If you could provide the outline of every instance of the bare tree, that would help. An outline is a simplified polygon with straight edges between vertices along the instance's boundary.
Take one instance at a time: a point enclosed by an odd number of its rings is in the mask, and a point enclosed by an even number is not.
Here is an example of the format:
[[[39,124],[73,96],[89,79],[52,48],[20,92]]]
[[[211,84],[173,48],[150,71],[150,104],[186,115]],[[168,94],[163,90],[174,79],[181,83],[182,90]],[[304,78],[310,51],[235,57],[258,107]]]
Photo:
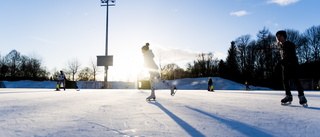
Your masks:
[[[305,33],[304,33],[307,39],[307,44],[308,44],[310,49],[311,49],[312,56],[312,60],[310,61],[319,61],[320,59],[320,26],[312,26],[312,27],[306,30]]]
[[[216,58],[214,58],[213,53],[202,53],[198,55],[198,59],[194,61],[192,62],[194,63],[188,63],[187,66],[187,70],[191,75],[191,77],[199,77],[214,76],[218,74],[218,59]]]
[[[0,56],[0,78],[1,80],[5,78],[7,75],[7,73],[9,69],[5,62],[5,59],[4,58]]]
[[[94,61],[92,58],[90,62],[90,63],[92,71],[93,75],[92,73],[93,77],[93,81],[96,81],[96,76],[98,73],[98,67],[96,63],[98,61]]]
[[[78,77],[78,79],[76,80],[83,81],[90,81],[94,79],[93,72],[93,70],[91,68],[87,67],[83,68],[85,69],[80,70]]]
[[[163,69],[162,67],[161,70],[161,77],[166,80],[170,80],[174,79],[174,70],[180,67],[177,67],[179,66],[174,63],[172,63],[170,64],[164,65]]]
[[[278,50],[274,50],[271,45],[273,45],[274,42],[275,44],[276,39],[274,35],[272,35],[270,31],[266,28],[262,28],[257,35],[258,39],[256,45],[257,43],[258,48],[257,55],[257,73],[261,80],[271,76],[274,69],[274,66],[277,64],[278,60],[278,59],[274,57],[279,53]]]
[[[19,52],[15,50],[12,50],[9,54],[5,56],[5,60],[9,70],[9,73],[10,77],[14,77],[12,78],[16,77],[17,73],[18,75],[20,64],[21,56]]]
[[[243,75],[244,73],[245,75],[247,68],[247,67],[249,63],[247,60],[248,54],[247,56],[248,52],[248,48],[250,41],[251,36],[249,35],[245,35],[238,37],[235,41],[235,42],[237,46],[237,55],[238,57],[236,58],[238,63],[239,69]]]
[[[72,81],[76,80],[75,79],[75,75],[78,71],[81,65],[79,61],[76,59],[74,59],[68,62],[68,66],[70,73],[72,76]]]

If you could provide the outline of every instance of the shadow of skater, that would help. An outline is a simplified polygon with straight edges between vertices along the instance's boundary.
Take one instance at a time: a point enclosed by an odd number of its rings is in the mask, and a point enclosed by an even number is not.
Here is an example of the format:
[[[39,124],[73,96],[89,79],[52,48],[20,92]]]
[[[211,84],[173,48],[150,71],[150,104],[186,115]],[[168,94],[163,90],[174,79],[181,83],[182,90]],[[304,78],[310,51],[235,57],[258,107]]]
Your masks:
[[[225,124],[230,127],[234,130],[236,130],[245,135],[249,137],[250,136],[254,137],[256,136],[271,137],[274,135],[271,135],[265,132],[260,130],[255,127],[248,125],[247,124],[236,121],[229,119],[224,119],[220,117],[215,116],[201,110],[194,108],[186,106],[186,108],[188,108],[195,111],[210,117],[219,121]]]
[[[196,137],[194,136],[199,137],[205,137],[205,135],[204,135],[189,124],[171,112],[160,104],[161,103],[155,102],[150,102],[148,103],[153,104],[158,107],[162,110],[169,116],[179,125],[191,136]]]

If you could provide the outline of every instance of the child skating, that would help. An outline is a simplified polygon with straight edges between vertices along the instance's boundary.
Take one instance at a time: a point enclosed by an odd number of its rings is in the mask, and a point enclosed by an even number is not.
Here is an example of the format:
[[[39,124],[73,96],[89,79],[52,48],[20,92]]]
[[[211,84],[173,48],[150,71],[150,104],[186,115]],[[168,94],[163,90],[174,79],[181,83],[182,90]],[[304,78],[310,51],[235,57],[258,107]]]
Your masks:
[[[142,47],[142,51],[144,58],[144,64],[146,68],[148,68],[150,76],[151,94],[150,96],[145,99],[147,100],[151,100],[151,99],[155,100],[156,99],[155,92],[155,82],[154,80],[156,79],[161,82],[170,89],[171,92],[170,93],[171,96],[174,96],[176,88],[174,85],[170,85],[169,83],[162,79],[159,72],[158,71],[158,67],[154,61],[153,58],[154,58],[154,54],[153,54],[152,50],[149,50],[149,43],[147,43]]]
[[[214,91],[213,81],[212,78],[209,78],[208,81],[208,91]]]
[[[61,86],[62,84],[65,91],[66,89],[66,83],[65,85],[66,81],[66,78],[64,73],[62,72],[64,71],[60,71],[60,76],[59,74],[58,79],[56,87],[56,91],[60,91]]]

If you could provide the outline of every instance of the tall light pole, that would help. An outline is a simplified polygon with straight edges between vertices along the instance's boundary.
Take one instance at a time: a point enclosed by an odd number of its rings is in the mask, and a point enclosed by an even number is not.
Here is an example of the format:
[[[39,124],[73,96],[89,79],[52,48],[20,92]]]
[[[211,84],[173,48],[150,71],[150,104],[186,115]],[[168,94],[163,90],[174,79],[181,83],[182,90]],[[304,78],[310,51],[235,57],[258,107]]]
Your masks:
[[[97,56],[97,65],[99,66],[103,66],[105,67],[104,82],[104,88],[107,88],[108,86],[107,82],[109,81],[107,80],[108,74],[108,66],[112,66],[113,64],[113,56],[109,56],[108,53],[108,16],[109,6],[115,6],[115,4],[116,0],[101,0],[101,6],[106,6],[106,39],[105,43],[106,47],[105,52],[105,56]]]

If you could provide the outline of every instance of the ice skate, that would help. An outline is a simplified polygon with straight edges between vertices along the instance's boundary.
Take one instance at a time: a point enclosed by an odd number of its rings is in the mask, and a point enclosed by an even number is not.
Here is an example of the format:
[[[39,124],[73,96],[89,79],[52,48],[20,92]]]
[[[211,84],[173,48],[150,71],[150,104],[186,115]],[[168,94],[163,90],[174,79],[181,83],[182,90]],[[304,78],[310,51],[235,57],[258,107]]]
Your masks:
[[[60,91],[60,88],[58,84],[56,86],[56,90],[54,91]]]
[[[299,101],[300,105],[304,106],[302,107],[307,107],[308,106],[307,101],[307,100],[304,95],[300,96],[297,97],[299,97]]]
[[[178,89],[174,86],[171,86],[170,91],[171,89],[171,96],[174,96],[177,90]]]
[[[155,95],[151,95],[145,99],[148,101],[153,100],[157,99],[156,98],[156,96]]]
[[[287,105],[291,104],[292,100],[293,100],[292,97],[293,96],[286,95],[286,97],[281,100],[281,104],[283,105]]]
[[[145,99],[148,101],[157,99],[156,98],[155,93],[155,92],[153,89],[151,92],[151,95]]]

